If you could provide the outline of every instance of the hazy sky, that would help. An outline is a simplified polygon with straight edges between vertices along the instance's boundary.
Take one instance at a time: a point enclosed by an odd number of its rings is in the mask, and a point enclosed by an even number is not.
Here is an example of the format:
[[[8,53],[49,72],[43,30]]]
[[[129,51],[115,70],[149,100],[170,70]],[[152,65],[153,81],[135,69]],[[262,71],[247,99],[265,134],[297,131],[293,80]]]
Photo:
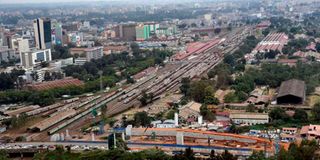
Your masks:
[[[74,2],[85,1],[89,1],[89,2],[93,0],[0,0],[0,3],[45,3],[60,2]],[[101,1],[124,1],[122,0],[98,0]]]
[[[155,2],[177,2],[177,1],[181,2],[192,1],[196,2],[200,0],[0,0],[0,4],[17,4],[34,3],[51,3],[68,2],[89,2],[96,1],[111,2],[109,1],[118,2],[116,1],[123,2],[138,2],[142,3],[151,2],[157,1]]]

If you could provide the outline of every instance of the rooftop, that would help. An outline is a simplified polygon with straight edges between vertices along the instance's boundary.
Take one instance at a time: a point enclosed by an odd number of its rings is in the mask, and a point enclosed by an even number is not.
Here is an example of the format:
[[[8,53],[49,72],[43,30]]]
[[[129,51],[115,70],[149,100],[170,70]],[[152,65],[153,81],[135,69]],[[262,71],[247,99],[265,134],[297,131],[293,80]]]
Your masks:
[[[305,82],[300,80],[294,79],[290,79],[292,80],[289,80],[282,82],[280,87],[279,92],[276,98],[288,95],[291,95],[303,98],[305,97]]]
[[[78,79],[73,78],[69,77],[66,77],[66,78],[58,80],[52,81],[42,82],[28,85],[27,87],[32,90],[45,90],[55,88],[70,86],[80,86],[84,85],[84,83]]]
[[[320,136],[320,125],[311,125],[311,124],[307,126],[303,126],[300,132],[300,134],[310,134],[318,136]]]
[[[269,117],[267,113],[250,113],[244,112],[246,113],[230,113],[230,118],[233,119],[269,119]]]

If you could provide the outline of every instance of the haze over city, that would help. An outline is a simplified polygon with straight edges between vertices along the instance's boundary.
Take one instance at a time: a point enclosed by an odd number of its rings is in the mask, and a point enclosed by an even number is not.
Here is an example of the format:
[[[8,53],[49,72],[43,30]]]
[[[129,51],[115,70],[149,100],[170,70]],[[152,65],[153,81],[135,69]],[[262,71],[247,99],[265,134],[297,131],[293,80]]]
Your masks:
[[[219,160],[310,160],[319,159],[320,117],[320,0],[141,0],[99,0],[95,1],[83,0],[0,0],[0,159],[29,159],[42,160],[46,159],[99,160],[109,159],[126,160],[194,160],[198,159]]]

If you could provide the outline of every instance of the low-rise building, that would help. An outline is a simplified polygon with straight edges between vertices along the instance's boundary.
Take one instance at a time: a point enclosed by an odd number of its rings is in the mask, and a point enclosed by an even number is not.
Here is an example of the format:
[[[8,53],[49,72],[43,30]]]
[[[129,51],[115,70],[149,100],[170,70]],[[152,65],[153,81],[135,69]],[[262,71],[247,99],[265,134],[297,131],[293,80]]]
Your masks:
[[[199,103],[194,102],[190,102],[184,106],[180,108],[179,109],[179,116],[183,119],[189,121],[187,122],[192,122],[196,121],[197,117],[201,116],[200,115],[200,110],[201,104]]]
[[[87,61],[87,59],[85,58],[77,58],[74,60],[74,64],[77,65],[84,65]]]
[[[289,134],[296,134],[297,132],[297,128],[291,128],[285,127],[287,128],[282,128],[282,133]]]
[[[35,67],[37,65],[41,64],[43,62],[48,62],[52,60],[51,53],[51,49],[38,50],[34,49],[28,52],[21,52],[20,55],[21,65],[26,69]]]
[[[57,60],[51,63],[50,66],[53,66],[55,68],[60,70],[60,69],[69,65],[73,65],[74,64],[74,60],[73,57],[71,57],[69,58]]]
[[[7,47],[8,46],[3,46],[1,47],[0,48],[0,65],[2,61],[3,62],[9,62],[10,60],[14,60],[18,58],[16,55],[14,50]]]
[[[177,127],[175,125],[175,121],[170,119],[164,121],[163,122],[159,120],[160,121],[155,121],[151,122],[152,126],[155,128],[173,128]]]
[[[301,137],[309,140],[315,139],[319,139],[320,137],[320,125],[311,125],[311,124],[307,126],[303,126],[301,129],[300,134]]]
[[[254,53],[254,54],[259,52],[262,53],[268,52],[272,50],[273,51],[279,51],[281,52],[285,44],[287,44],[288,40],[288,36],[284,33],[270,33],[253,49],[252,53]]]
[[[243,113],[230,113],[230,118],[234,123],[239,124],[251,125],[262,124],[269,123],[269,115],[266,113],[249,113],[245,112]]]
[[[93,59],[98,59],[103,57],[103,47],[94,47],[90,48],[71,48],[70,50],[70,54],[73,55],[77,55],[81,57],[85,57],[88,62],[92,60]]]
[[[70,86],[80,86],[84,85],[84,83],[78,79],[75,79],[70,77],[66,77],[66,78],[58,80],[52,81],[43,82],[39,83],[31,84],[26,87],[31,90],[45,90],[55,88],[65,87]]]
[[[290,79],[292,80],[285,81],[281,83],[277,97],[276,96],[277,104],[303,104],[306,98],[306,89],[305,82],[300,80],[294,79]]]
[[[116,54],[124,52],[129,50],[129,47],[124,45],[122,46],[113,46],[109,45],[111,46],[105,46],[103,50],[105,55],[114,54]]]

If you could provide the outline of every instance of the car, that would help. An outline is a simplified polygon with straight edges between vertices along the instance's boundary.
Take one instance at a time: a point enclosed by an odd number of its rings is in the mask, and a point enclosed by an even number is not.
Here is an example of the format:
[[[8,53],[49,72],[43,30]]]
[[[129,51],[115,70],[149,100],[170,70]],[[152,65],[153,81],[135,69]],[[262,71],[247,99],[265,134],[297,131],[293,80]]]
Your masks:
[[[82,148],[86,151],[89,151],[90,149],[90,147],[86,146],[85,146]]]
[[[201,154],[200,153],[196,153],[195,156],[201,156]]]
[[[56,147],[52,145],[48,147],[48,150],[52,151],[56,149]]]

